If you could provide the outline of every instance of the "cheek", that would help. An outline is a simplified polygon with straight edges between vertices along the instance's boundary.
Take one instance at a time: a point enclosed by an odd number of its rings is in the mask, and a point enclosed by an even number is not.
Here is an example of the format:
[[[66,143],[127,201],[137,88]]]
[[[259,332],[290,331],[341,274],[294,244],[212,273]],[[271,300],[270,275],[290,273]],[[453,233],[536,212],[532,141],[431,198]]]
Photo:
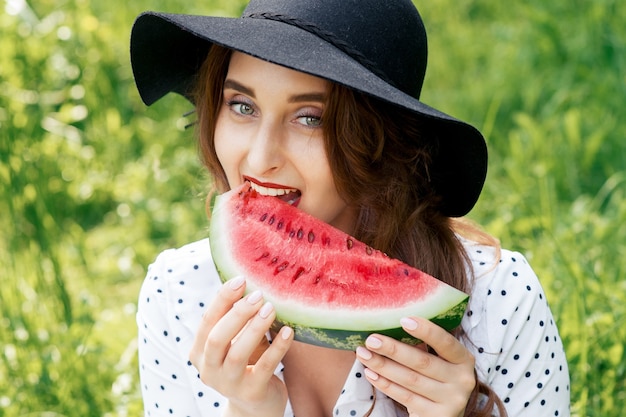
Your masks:
[[[224,169],[226,170],[227,168],[225,164],[229,158],[228,159],[227,152],[228,154],[228,149],[225,145],[224,147],[224,142],[216,133],[216,135],[214,139],[214,146],[216,155],[218,159],[218,160]]]
[[[219,123],[216,127],[214,138],[214,144],[215,154],[220,165],[224,173],[227,184],[224,184],[231,188],[237,186],[239,183],[239,176],[238,171],[240,159],[240,154],[236,142],[226,133],[229,129],[224,129],[224,125],[220,128]]]
[[[216,123],[214,137],[214,146],[216,155],[219,161],[227,175],[229,170],[231,169],[236,148],[235,143],[232,143],[227,133],[229,130],[220,114]]]

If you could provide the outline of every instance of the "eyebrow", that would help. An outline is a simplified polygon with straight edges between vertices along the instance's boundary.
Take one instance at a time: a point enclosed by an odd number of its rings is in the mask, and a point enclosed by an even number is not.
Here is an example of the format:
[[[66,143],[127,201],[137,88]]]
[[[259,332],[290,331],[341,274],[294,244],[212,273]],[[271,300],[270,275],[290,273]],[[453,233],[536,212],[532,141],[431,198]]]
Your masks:
[[[226,79],[224,82],[224,89],[233,89],[250,96],[254,98],[255,98],[255,94],[253,90],[241,84],[236,81],[230,79]]]
[[[311,93],[306,93],[294,95],[289,97],[288,100],[289,103],[310,102],[312,101],[315,102],[325,103],[328,94],[324,93],[313,92]],[[234,80],[230,79],[226,79],[224,83],[224,89],[232,89],[238,91],[251,97],[256,98],[254,90]]]

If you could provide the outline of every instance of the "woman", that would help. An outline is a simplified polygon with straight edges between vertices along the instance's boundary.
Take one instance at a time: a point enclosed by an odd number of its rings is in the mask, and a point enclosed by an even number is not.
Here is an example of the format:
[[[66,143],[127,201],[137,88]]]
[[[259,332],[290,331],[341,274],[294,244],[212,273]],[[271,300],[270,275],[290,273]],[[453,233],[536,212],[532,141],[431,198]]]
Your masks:
[[[244,297],[245,276],[222,287],[210,257],[208,239],[162,253],[151,267],[141,291],[138,316],[142,384],[146,415],[303,416],[459,416],[520,415],[549,416],[569,414],[569,379],[562,345],[539,282],[522,255],[499,249],[497,241],[457,218],[466,214],[477,201],[486,175],[486,143],[476,129],[418,101],[426,66],[426,37],[421,18],[410,1],[305,1],[253,0],[239,19],[148,13],[137,18],[131,40],[131,57],[138,89],[148,105],[172,90],[187,96],[196,107],[201,155],[219,193],[246,182],[263,194],[277,194],[297,207],[381,250],[472,294],[462,326],[452,335],[425,320],[410,316],[400,321],[405,330],[426,343],[415,348],[377,334],[354,352],[321,348],[296,342],[289,327],[269,335],[273,344],[263,343],[276,314],[258,291]]]

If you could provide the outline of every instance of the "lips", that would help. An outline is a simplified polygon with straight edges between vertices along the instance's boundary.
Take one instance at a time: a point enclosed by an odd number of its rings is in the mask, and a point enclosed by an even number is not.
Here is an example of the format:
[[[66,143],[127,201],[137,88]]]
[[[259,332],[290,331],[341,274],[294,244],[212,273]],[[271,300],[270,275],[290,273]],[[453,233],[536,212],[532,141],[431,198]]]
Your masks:
[[[293,206],[297,206],[300,200],[301,194],[299,190],[282,186],[277,184],[264,183],[262,184],[248,177],[243,178],[250,183],[252,189],[253,189],[260,194],[266,196],[270,196],[278,198]]]

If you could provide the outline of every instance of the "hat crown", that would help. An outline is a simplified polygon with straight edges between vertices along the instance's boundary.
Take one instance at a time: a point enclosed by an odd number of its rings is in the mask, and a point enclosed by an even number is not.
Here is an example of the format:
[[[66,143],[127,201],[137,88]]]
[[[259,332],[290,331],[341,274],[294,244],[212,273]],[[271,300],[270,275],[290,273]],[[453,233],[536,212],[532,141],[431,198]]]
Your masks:
[[[481,191],[487,171],[487,151],[484,138],[475,128],[418,101],[426,69],[427,45],[425,29],[420,16],[411,0],[251,0],[241,18],[147,12],[137,18],[131,34],[131,58],[137,87],[145,104],[152,104],[169,92],[178,92],[194,102],[198,72],[212,45],[217,44],[289,68],[326,79],[406,110],[419,119],[421,135],[407,138],[414,141],[427,136],[437,144],[429,172],[433,188],[441,197],[441,213],[453,217],[465,215],[475,204]]]
[[[244,10],[242,18],[261,18],[280,21],[308,31],[337,47],[384,80],[413,97],[419,98],[425,74],[427,59],[427,44],[425,28],[417,10],[410,0],[328,0],[311,2],[306,0],[252,0]]]

